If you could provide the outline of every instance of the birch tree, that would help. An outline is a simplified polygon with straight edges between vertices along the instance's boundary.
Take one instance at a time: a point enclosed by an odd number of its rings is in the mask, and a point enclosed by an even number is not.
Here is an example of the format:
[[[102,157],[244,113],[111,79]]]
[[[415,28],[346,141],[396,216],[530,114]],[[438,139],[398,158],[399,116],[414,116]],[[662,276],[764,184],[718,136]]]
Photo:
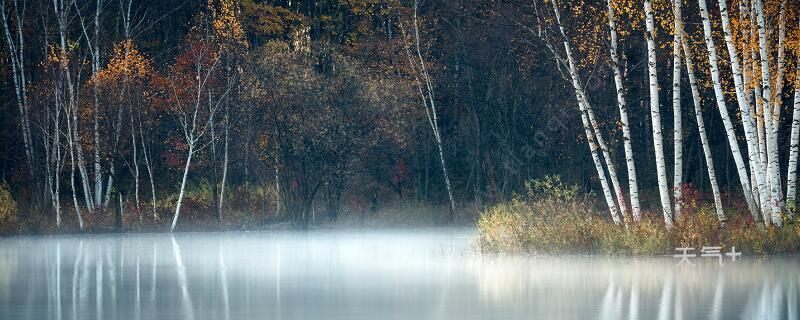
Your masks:
[[[85,192],[90,192],[89,200],[88,204],[90,212],[95,206],[99,206],[102,202],[103,188],[103,176],[100,153],[99,102],[99,96],[97,80],[97,74],[100,70],[100,17],[103,11],[104,4],[104,0],[95,0],[95,8],[92,23],[92,31],[90,32],[81,14],[77,2],[75,4],[77,10],[82,32],[89,52],[91,57],[92,85],[93,100],[92,111],[93,130],[92,132],[94,148],[94,190],[92,191],[91,183],[88,180],[83,183],[88,185],[84,188]],[[90,196],[93,192],[94,197]]]
[[[744,196],[752,215],[757,219],[759,212],[758,207],[753,199],[749,176],[747,172],[747,167],[742,156],[738,143],[738,139],[730,116],[729,116],[721,82],[716,49],[713,40],[710,19],[705,0],[698,0],[702,21],[704,38],[708,55],[710,72],[716,100],[719,113],[722,119],[731,152],[735,162],[738,175]]]
[[[454,218],[455,205],[446,162],[444,157],[442,137],[439,125],[439,120],[432,81],[422,53],[418,17],[418,0],[415,0],[413,6],[413,14],[411,23],[413,28],[408,35],[401,21],[400,25],[404,43],[408,64],[411,69],[415,79],[416,86],[426,113],[427,119],[430,126],[437,145],[440,163],[449,201],[449,219],[451,222]]]
[[[786,197],[787,201],[788,213],[792,217],[797,209],[796,197],[797,193],[797,173],[798,153],[800,153],[800,63],[798,63],[795,72],[794,98],[790,139],[790,144],[788,165],[787,178],[787,192]]]
[[[778,156],[777,144],[777,140],[774,136],[773,126],[771,98],[771,73],[769,63],[769,54],[767,50],[768,45],[767,40],[763,3],[761,0],[754,0],[754,4],[756,9],[758,22],[758,33],[762,83],[763,90],[762,94],[764,110],[763,115],[765,123],[766,137],[767,141],[766,146],[769,161],[767,171],[770,180],[769,189],[771,216],[773,224],[780,226],[782,222],[782,214],[780,206],[780,195],[779,186],[780,182]]]
[[[763,159],[758,154],[758,137],[753,126],[754,121],[751,118],[750,108],[748,100],[745,96],[744,84],[739,54],[733,39],[729,15],[727,7],[726,1],[719,1],[720,14],[726,46],[729,54],[737,101],[742,119],[742,123],[748,150],[751,171],[750,172],[755,178],[758,189],[758,194],[760,201],[761,209],[764,210],[768,202],[766,181],[763,169],[764,167]],[[703,15],[704,26],[708,13],[705,9],[705,6],[701,6],[701,15]]]
[[[180,55],[170,70],[171,74],[163,80],[163,92],[166,96],[164,103],[168,105],[169,110],[175,115],[181,131],[182,137],[187,149],[181,182],[170,231],[174,231],[178,221],[192,161],[198,152],[209,144],[204,139],[214,124],[213,119],[230,87],[224,92],[218,92],[219,85],[220,55],[203,39],[191,39],[187,51]]]
[[[610,53],[617,97],[617,103],[620,114],[620,120],[622,128],[627,169],[628,173],[628,180],[630,196],[632,217],[634,222],[640,222],[641,216],[638,187],[636,169],[632,144],[631,140],[630,123],[627,110],[627,104],[622,75],[622,62],[618,50],[617,18],[612,0],[609,0],[607,4],[608,19],[610,35]]]
[[[673,115],[674,131],[673,129],[674,149],[674,176],[673,180],[674,202],[674,216],[676,220],[680,217],[683,204],[682,196],[683,192],[682,188],[683,180],[683,138],[681,106],[681,49],[683,24],[682,19],[682,0],[672,0],[674,20],[673,45],[673,70],[672,93]]]
[[[648,52],[648,68],[650,92],[650,109],[651,113],[656,165],[660,198],[665,223],[668,227],[672,225],[673,221],[664,155],[659,96],[659,89],[657,71],[657,66],[655,36],[655,20],[651,0],[645,0],[644,5],[646,20],[646,36]]]
[[[14,89],[19,115],[19,125],[22,135],[27,165],[30,177],[32,183],[36,181],[34,169],[35,159],[29,114],[30,110],[28,99],[28,82],[26,73],[25,38],[23,33],[26,14],[25,1],[20,5],[17,0],[12,0],[11,17],[14,20],[9,19],[6,7],[6,0],[0,1],[0,19],[2,20],[5,42],[10,56]],[[14,33],[10,32],[13,25]]]
[[[610,53],[617,97],[617,103],[620,114],[620,121],[622,128],[627,169],[631,206],[632,220],[638,223],[641,219],[641,214],[638,187],[636,169],[632,144],[631,140],[630,123],[627,110],[627,104],[622,75],[622,62],[618,50],[618,36],[616,23],[617,21],[615,10],[611,0],[609,0],[607,4],[608,19],[610,35]]]
[[[622,224],[622,219],[607,179],[605,170],[599,149],[597,136],[601,134],[592,126],[589,116],[588,110],[590,106],[583,87],[580,81],[574,56],[574,52],[561,21],[560,10],[557,1],[552,1],[553,10],[557,27],[558,27],[565,53],[565,58],[550,44],[546,34],[542,30],[542,19],[537,11],[538,27],[537,31],[529,30],[543,40],[545,45],[553,55],[558,65],[563,66],[568,70],[567,80],[571,83],[576,96],[577,103],[581,114],[581,120],[586,138],[590,149],[590,153],[601,185],[606,203],[609,208],[610,214],[615,224]],[[606,164],[611,164],[610,160],[606,159]],[[621,191],[618,187],[617,191]]]
[[[693,59],[686,41],[682,41],[681,44],[683,51],[694,105],[695,116],[702,147],[707,167],[707,171],[712,190],[717,217],[720,222],[724,222],[725,220],[719,186],[717,181],[714,163],[710,145],[705,128],[702,112],[702,100],[698,86],[698,83],[694,71],[694,66]],[[684,33],[683,39],[689,39]],[[678,32],[682,32],[682,29],[678,29]]]

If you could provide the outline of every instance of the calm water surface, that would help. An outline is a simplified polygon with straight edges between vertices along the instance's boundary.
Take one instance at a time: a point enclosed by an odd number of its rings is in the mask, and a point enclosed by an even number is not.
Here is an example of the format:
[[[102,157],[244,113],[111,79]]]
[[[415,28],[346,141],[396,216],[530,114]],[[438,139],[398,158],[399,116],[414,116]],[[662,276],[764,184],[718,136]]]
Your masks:
[[[678,258],[490,257],[477,255],[472,248],[476,232],[469,229],[429,229],[386,231],[338,231],[170,234],[34,237],[0,239],[0,319],[521,319],[799,319],[800,258],[764,258],[746,257],[720,266],[714,260],[694,259],[696,267],[675,267]]]

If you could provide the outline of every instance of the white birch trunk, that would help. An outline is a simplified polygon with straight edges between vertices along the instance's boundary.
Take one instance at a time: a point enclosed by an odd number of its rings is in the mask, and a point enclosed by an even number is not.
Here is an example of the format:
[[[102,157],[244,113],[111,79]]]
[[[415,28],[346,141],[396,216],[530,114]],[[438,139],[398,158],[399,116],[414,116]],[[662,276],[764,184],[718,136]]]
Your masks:
[[[35,159],[30,125],[29,112],[29,106],[27,100],[27,84],[25,68],[25,61],[23,29],[25,16],[25,8],[20,12],[17,0],[13,0],[13,10],[16,27],[16,34],[12,35],[7,17],[5,5],[5,1],[0,1],[0,18],[2,18],[3,28],[11,62],[12,72],[12,76],[20,119],[20,124],[26,156],[26,163],[28,167],[30,177],[32,184],[36,179],[34,169],[34,163]]]
[[[133,114],[134,114],[134,110],[130,110],[131,122],[131,134],[132,156],[132,160],[134,168],[134,194],[135,206],[139,212],[140,198],[139,196],[140,188],[139,176],[140,178],[139,162],[136,134],[136,129],[134,125],[135,121]],[[141,220],[141,211],[139,213],[140,222]]]
[[[72,147],[70,153],[71,166],[70,179],[70,183],[72,194],[72,198],[75,212],[78,218],[80,229],[83,230],[83,222],[81,216],[81,211],[78,203],[77,196],[77,192],[75,186],[75,181],[76,169],[74,151],[74,142],[71,142]],[[56,219],[56,225],[60,227],[61,221],[60,214],[57,214]]]
[[[740,182],[744,196],[752,215],[757,219],[759,213],[758,208],[753,198],[750,187],[750,183],[746,165],[743,158],[739,147],[735,130],[733,126],[733,122],[729,116],[720,78],[717,53],[713,41],[710,21],[705,0],[698,0],[702,19],[704,35],[707,50],[709,57],[709,63],[711,76],[719,112],[724,125],[731,152],[734,158]]]
[[[667,177],[666,166],[664,156],[659,97],[659,89],[657,73],[657,66],[655,37],[655,27],[654,14],[652,8],[651,0],[644,0],[644,6],[646,17],[646,33],[648,52],[648,67],[650,91],[650,109],[651,113],[656,165],[657,170],[660,199],[665,223],[669,227],[672,225],[673,221]]]
[[[443,145],[436,106],[435,103],[433,86],[424,61],[421,51],[417,12],[418,6],[418,1],[414,0],[413,22],[413,45],[406,44],[406,52],[409,64],[416,79],[418,92],[425,108],[427,118],[432,130],[437,146],[443,176],[448,195],[449,203],[449,218],[452,222],[454,218],[455,205],[453,196],[446,163],[443,152]],[[401,24],[401,30],[405,39],[407,39],[404,29]],[[415,48],[415,53],[411,54],[411,46]]]
[[[185,192],[186,182],[187,184],[188,173],[194,152],[194,142],[189,143],[189,147],[187,159],[182,178],[181,186],[179,192],[179,197],[176,204],[176,208],[170,230],[171,232],[175,230],[180,213],[182,202]]]
[[[765,194],[767,190],[765,176],[758,170],[753,169],[758,167],[763,168],[763,164],[758,156],[758,136],[754,133],[753,122],[749,113],[750,107],[749,102],[745,95],[744,83],[738,50],[733,41],[728,10],[726,2],[728,0],[718,1],[726,46],[729,54],[736,92],[737,102],[739,107],[746,139],[751,167],[751,174],[755,175],[758,188],[759,197],[762,208],[768,199]]]
[[[773,183],[777,190],[777,195],[779,199],[778,206],[783,210],[786,205],[781,182],[780,169],[780,155],[778,143],[779,144],[781,116],[782,112],[783,96],[785,69],[786,28],[786,6],[787,0],[782,0],[780,8],[778,34],[778,45],[777,60],[775,82],[772,101],[773,105],[772,111],[773,131],[773,138],[772,142],[776,151],[777,155],[773,160],[774,175],[778,180]]]
[[[706,161],[709,180],[712,190],[716,212],[718,219],[721,223],[727,219],[725,219],[719,187],[716,178],[715,168],[710,146],[706,132],[702,112],[702,100],[694,72],[694,67],[691,54],[685,41],[681,43],[683,50],[687,71],[693,99],[696,119],[698,127],[698,132],[700,137],[704,155]],[[678,31],[683,33],[683,30]]]
[[[613,220],[615,224],[620,224],[622,221],[616,206],[613,195],[609,187],[601,160],[598,151],[598,147],[595,141],[596,137],[592,130],[587,113],[587,106],[584,91],[578,77],[577,68],[574,60],[573,53],[564,29],[561,24],[559,8],[555,0],[552,2],[558,26],[562,36],[567,60],[567,66],[573,87],[576,93],[576,98],[581,114],[581,118],[587,140],[595,167],[596,168],[603,192]]]
[[[641,216],[636,169],[633,150],[632,146],[631,137],[624,86],[622,76],[622,64],[618,52],[618,35],[616,29],[616,16],[611,1],[614,0],[609,0],[608,5],[609,28],[611,39],[610,49],[617,97],[617,102],[620,113],[620,117],[623,134],[625,152],[630,196],[632,217],[634,222],[640,222]]]
[[[222,215],[224,204],[224,198],[226,187],[226,182],[228,170],[229,156],[229,110],[226,104],[226,110],[224,117],[225,126],[224,130],[223,163],[223,168],[221,184],[219,198],[218,206],[219,219],[222,220]]]
[[[141,118],[138,123],[141,142],[142,148],[142,152],[143,158],[148,175],[150,184],[151,192],[152,215],[155,222],[159,219],[156,208],[156,196],[154,184],[154,180],[152,168],[152,164],[150,162],[150,158],[144,134],[142,130]]]
[[[786,197],[787,201],[788,213],[792,218],[797,209],[796,197],[797,191],[797,173],[798,153],[800,153],[800,63],[798,63],[796,71],[795,86],[791,131],[789,157],[787,175],[787,192]]]
[[[780,183],[779,165],[778,160],[779,157],[777,148],[776,137],[774,137],[771,104],[771,78],[768,60],[769,56],[767,48],[768,44],[765,27],[765,19],[763,9],[763,4],[761,0],[754,0],[757,14],[758,24],[758,35],[763,88],[764,109],[763,118],[764,116],[767,143],[766,143],[768,155],[768,172],[770,183],[768,193],[770,197],[769,203],[772,215],[771,216],[773,224],[780,226],[782,222],[782,214],[780,206],[780,187],[776,186]]]
[[[585,95],[585,91],[581,90],[575,92],[580,96],[578,98],[582,100],[591,126],[594,132],[595,137],[602,153],[608,170],[609,178],[617,198],[617,202],[623,222],[628,223],[627,218],[628,214],[624,195],[616,173],[616,169],[609,152],[609,148],[602,137],[602,133],[598,124],[595,118],[593,110],[590,103]]]
[[[675,219],[680,218],[681,212],[683,205],[683,192],[682,188],[683,180],[683,138],[681,106],[681,54],[682,32],[683,28],[682,23],[682,8],[681,0],[673,0],[674,28],[673,53],[673,71],[672,94],[673,114],[674,130],[673,128],[674,150],[674,174],[673,178],[674,204],[674,215]]]

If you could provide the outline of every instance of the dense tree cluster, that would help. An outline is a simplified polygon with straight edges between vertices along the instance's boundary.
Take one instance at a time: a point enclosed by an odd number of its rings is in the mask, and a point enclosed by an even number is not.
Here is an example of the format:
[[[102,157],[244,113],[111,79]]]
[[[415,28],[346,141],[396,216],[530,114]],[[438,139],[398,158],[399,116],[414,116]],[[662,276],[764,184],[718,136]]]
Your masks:
[[[725,220],[724,207],[737,207],[763,222],[779,224],[794,211],[800,115],[797,69],[800,52],[800,4],[795,0],[675,0],[572,0],[452,1],[352,0],[292,1],[251,0],[163,1],[139,0],[0,0],[3,34],[0,49],[0,177],[9,185],[22,219],[84,228],[85,218],[108,215],[117,206],[139,221],[169,221],[175,230],[186,207],[211,211],[222,221],[231,210],[284,219],[306,228],[320,209],[333,221],[343,209],[357,211],[401,201],[441,206],[453,211],[473,211],[511,198],[528,180],[553,174],[599,194],[615,223],[638,221],[646,210],[658,210],[669,226],[691,200],[714,203],[720,220]],[[197,190],[208,190],[210,203],[187,198]]]

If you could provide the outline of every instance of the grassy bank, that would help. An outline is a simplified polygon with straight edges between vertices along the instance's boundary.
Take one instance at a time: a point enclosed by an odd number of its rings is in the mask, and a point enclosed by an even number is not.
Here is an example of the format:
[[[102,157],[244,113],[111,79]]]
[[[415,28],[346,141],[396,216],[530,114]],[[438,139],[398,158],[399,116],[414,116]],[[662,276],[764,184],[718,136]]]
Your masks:
[[[527,186],[527,194],[516,196],[509,202],[496,205],[482,212],[477,223],[480,236],[478,242],[479,249],[487,253],[524,254],[590,254],[613,255],[655,255],[674,254],[677,247],[721,246],[724,251],[735,245],[737,251],[752,255],[773,254],[797,254],[800,250],[800,225],[794,221],[786,221],[783,227],[765,227],[754,222],[751,216],[733,209],[726,210],[726,223],[720,223],[715,215],[713,206],[700,205],[687,209],[671,228],[666,228],[660,215],[656,213],[645,213],[641,222],[627,226],[615,225],[605,212],[594,207],[592,197],[578,194],[576,187],[566,186],[556,179],[533,182]]]

